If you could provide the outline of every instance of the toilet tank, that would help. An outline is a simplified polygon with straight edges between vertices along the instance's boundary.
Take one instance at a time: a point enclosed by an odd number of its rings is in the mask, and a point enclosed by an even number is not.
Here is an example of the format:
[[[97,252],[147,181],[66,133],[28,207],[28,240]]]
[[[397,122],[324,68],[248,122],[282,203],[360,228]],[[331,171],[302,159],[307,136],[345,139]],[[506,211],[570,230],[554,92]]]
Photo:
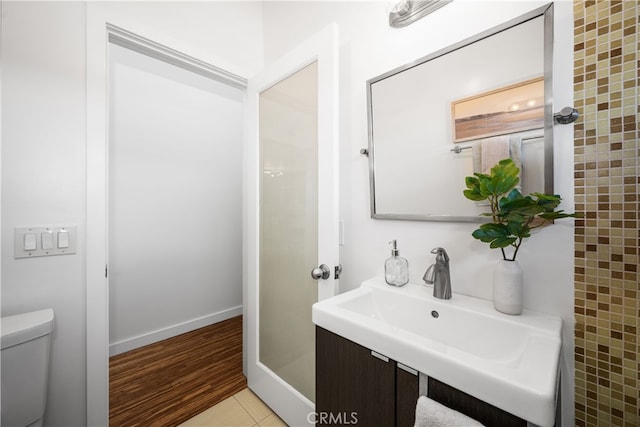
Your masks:
[[[1,368],[1,417],[0,426],[27,426],[36,422],[40,423],[45,411],[46,401],[50,346],[50,334],[53,330],[54,314],[52,308],[33,312],[4,317],[0,318],[1,344],[0,362]]]

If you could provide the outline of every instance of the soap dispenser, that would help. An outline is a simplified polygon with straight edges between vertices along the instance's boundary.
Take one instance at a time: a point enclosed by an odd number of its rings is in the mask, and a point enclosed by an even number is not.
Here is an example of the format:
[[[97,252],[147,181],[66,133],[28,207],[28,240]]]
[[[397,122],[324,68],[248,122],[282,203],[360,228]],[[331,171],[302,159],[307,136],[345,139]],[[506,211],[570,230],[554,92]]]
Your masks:
[[[399,287],[406,285],[409,281],[408,262],[406,259],[399,256],[399,252],[397,248],[397,243],[395,239],[388,243],[392,245],[391,257],[386,260],[385,265],[385,280],[387,284]]]

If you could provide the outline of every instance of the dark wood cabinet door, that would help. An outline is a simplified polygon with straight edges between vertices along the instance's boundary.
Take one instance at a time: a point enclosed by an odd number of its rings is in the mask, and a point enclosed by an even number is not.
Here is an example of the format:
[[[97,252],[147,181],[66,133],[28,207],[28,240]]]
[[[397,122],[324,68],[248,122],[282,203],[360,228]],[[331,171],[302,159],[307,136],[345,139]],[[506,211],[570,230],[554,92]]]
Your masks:
[[[415,423],[415,413],[417,401],[419,397],[419,376],[418,372],[410,368],[405,369],[402,364],[397,363],[396,372],[396,427],[413,427]]]
[[[374,356],[370,350],[324,329],[316,326],[316,401],[317,425],[350,425],[387,427],[395,425],[395,363],[391,360],[384,361]]]
[[[527,427],[527,422],[509,413],[476,398],[450,386],[433,378],[429,378],[428,383],[428,397],[448,407],[464,414],[480,422],[487,427]]]

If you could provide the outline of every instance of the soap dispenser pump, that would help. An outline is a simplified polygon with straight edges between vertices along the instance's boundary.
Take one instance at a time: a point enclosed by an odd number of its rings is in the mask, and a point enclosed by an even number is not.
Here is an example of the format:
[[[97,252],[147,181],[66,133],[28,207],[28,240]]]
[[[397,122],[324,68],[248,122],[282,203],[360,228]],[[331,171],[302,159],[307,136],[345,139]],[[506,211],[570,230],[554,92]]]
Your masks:
[[[406,259],[399,256],[399,252],[397,248],[397,242],[395,239],[388,243],[392,245],[391,257],[386,260],[385,265],[385,280],[387,284],[399,287],[406,285],[409,281],[408,262]]]

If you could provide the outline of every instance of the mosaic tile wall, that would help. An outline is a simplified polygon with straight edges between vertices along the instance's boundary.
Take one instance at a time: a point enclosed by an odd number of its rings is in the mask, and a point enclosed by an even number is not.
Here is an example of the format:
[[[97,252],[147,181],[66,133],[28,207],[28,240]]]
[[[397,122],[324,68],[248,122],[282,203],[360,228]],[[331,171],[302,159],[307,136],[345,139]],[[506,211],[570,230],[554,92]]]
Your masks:
[[[639,371],[640,289],[638,278],[640,237],[639,232],[639,199],[640,179],[638,175],[640,148],[638,137],[640,48],[638,35],[640,6],[637,0],[615,1],[586,1],[574,0],[574,91],[575,105],[582,114],[575,126],[575,189],[576,211],[582,213],[583,218],[576,220],[575,239],[575,401],[576,426],[640,426],[639,399],[640,382]]]

